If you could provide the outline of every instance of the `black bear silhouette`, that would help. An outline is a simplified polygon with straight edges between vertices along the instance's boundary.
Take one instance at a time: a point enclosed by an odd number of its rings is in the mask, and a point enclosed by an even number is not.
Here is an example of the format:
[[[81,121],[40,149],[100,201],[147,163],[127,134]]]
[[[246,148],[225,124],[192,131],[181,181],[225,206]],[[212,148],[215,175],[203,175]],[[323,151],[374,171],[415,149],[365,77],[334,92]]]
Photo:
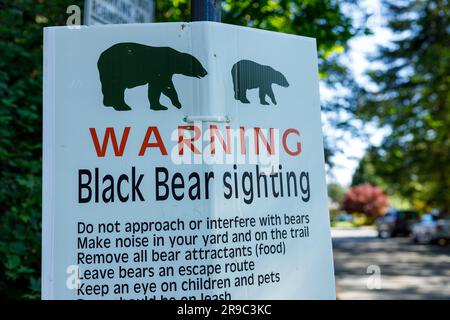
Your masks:
[[[241,60],[234,64],[231,71],[233,80],[234,94],[235,99],[240,101],[243,103],[250,103],[246,96],[247,89],[259,88],[259,93],[260,103],[263,105],[269,105],[265,98],[267,94],[275,106],[277,103],[272,88],[273,83],[277,84],[283,87],[288,87],[289,83],[283,74],[269,66],[265,65],[262,65],[250,60]]]
[[[156,110],[165,110],[168,108],[160,104],[159,100],[162,93],[167,96],[175,107],[182,108],[171,77],[175,74],[180,74],[191,77],[201,78],[207,75],[207,72],[196,58],[189,54],[180,52],[170,47],[153,47],[135,43],[118,43],[105,50],[100,56],[97,65],[99,72],[103,96],[103,105],[112,107],[116,110],[121,111],[132,110],[124,101],[125,89],[132,88],[143,85],[148,84],[148,97],[151,109]]]

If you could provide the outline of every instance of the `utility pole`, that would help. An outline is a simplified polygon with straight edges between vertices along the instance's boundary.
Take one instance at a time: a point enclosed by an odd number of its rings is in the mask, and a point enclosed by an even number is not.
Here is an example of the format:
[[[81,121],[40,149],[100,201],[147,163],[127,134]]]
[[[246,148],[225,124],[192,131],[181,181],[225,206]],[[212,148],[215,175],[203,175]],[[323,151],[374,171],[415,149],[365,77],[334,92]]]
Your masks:
[[[221,22],[221,0],[191,0],[191,21],[208,21]]]

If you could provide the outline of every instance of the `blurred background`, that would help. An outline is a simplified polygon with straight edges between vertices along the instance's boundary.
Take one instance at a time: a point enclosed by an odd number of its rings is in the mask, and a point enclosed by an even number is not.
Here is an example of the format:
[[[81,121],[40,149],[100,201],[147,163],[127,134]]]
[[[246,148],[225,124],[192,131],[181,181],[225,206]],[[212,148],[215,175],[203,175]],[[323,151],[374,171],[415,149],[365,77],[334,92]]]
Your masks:
[[[222,22],[317,38],[321,87],[322,112],[330,210],[338,299],[450,299],[450,90],[450,6],[448,0],[287,0],[233,1],[222,1]],[[69,7],[76,4],[84,13],[84,0],[0,0],[0,185],[0,298],[40,299],[40,283],[42,136],[42,47],[43,27],[74,24]],[[190,21],[190,0],[155,0],[153,8],[153,22]]]

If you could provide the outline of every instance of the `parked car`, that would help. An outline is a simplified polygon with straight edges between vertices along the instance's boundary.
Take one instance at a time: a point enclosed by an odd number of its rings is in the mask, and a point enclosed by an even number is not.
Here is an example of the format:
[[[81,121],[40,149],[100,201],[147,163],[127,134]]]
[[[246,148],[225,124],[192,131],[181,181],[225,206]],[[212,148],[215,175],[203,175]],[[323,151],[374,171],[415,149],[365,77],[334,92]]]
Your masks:
[[[347,213],[348,212],[341,212],[340,214],[335,217],[335,222],[353,222],[354,220],[352,215]]]
[[[416,211],[406,210],[389,209],[387,213],[383,216],[378,218],[375,222],[377,229],[379,238],[386,238],[395,236],[400,235],[408,236],[411,232],[413,224],[419,221],[419,215]]]
[[[415,243],[429,244],[432,243],[445,243],[450,240],[450,216],[439,216],[431,214],[426,214],[421,217],[421,221],[413,225],[412,230],[412,238]]]

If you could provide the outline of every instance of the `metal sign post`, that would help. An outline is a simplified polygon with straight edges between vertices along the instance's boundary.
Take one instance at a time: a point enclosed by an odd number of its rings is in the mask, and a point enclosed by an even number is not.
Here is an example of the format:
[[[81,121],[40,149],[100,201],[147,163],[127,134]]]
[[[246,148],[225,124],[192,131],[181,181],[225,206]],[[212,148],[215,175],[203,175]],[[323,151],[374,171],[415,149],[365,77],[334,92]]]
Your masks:
[[[191,21],[208,21],[221,22],[221,0],[191,0]]]

